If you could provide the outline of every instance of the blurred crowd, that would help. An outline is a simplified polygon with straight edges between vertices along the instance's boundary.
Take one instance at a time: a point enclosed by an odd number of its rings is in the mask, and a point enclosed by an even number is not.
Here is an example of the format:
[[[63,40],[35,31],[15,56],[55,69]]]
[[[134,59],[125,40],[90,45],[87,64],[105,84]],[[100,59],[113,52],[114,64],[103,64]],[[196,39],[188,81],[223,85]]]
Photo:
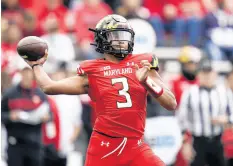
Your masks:
[[[46,145],[41,155],[41,147],[37,146],[36,156],[48,156],[43,159],[48,165],[66,165],[69,152],[75,150],[81,152],[81,164],[85,156],[86,147],[92,131],[95,115],[92,109],[92,103],[87,95],[75,96],[70,97],[65,95],[49,97],[45,99],[36,93],[37,88],[30,72],[16,51],[18,41],[22,38],[28,36],[39,36],[47,42],[49,47],[49,54],[48,59],[44,67],[46,71],[55,81],[75,74],[76,65],[73,69],[70,63],[100,57],[91,45],[94,36],[87,28],[93,28],[100,19],[109,14],[119,14],[130,20],[136,32],[135,47],[153,51],[157,47],[182,47],[177,60],[181,67],[180,73],[177,73],[171,77],[165,71],[165,62],[161,61],[160,68],[160,74],[176,95],[177,101],[180,105],[183,91],[193,85],[199,85],[199,64],[202,59],[217,61],[228,61],[233,63],[233,0],[29,0],[1,0],[1,80],[2,104],[6,104],[2,112],[6,112],[2,120],[8,131],[15,122],[17,128],[19,123],[23,123],[20,130],[27,126],[35,125],[41,129],[41,133],[34,135],[38,138],[43,135],[43,143]],[[184,131],[182,149],[178,145],[171,160],[167,161],[166,165],[188,166],[194,158],[194,151],[191,145],[191,134],[188,129]],[[174,113],[166,111],[148,96],[148,119],[159,116],[175,117]],[[233,135],[232,128],[224,121],[223,125],[228,127],[225,133],[221,133],[226,144],[225,151],[225,157],[231,161],[233,157]],[[212,81],[216,85],[220,82],[233,94],[233,76],[231,70],[226,77],[222,75]],[[32,119],[35,115],[26,111],[30,110],[37,111],[37,107],[44,102],[49,104],[48,112],[41,113],[41,119]],[[33,155],[24,154],[24,149],[14,149],[15,142],[8,139],[7,144],[13,149],[9,152],[13,156],[21,152],[29,160],[39,160]],[[27,102],[34,103],[25,109],[24,104],[20,105],[16,104],[17,108],[12,107],[12,104],[8,106],[10,100],[14,101],[16,96],[20,98],[27,98]],[[22,145],[22,143],[34,149],[36,145],[26,142],[28,136],[22,137],[22,133],[16,133],[12,132]],[[157,148],[158,142],[153,143],[154,139],[148,139],[149,143]],[[12,166],[18,164],[19,158],[13,158]],[[15,95],[12,91],[8,92],[9,87],[17,92],[21,92]],[[203,82],[208,82],[207,78],[205,74]],[[34,166],[30,162],[24,165]],[[145,22],[140,22],[134,19],[139,19]],[[167,119],[163,119],[163,126]],[[207,66],[208,72],[212,71]],[[231,98],[230,103],[233,103],[233,98]],[[174,120],[169,119],[168,123]],[[229,109],[233,111],[233,106]],[[19,114],[13,110],[18,110]]]
[[[149,22],[152,26],[155,32],[157,40],[155,46],[174,46],[191,45],[205,49],[207,56],[214,60],[232,60],[233,54],[233,19],[233,4],[232,0],[166,0],[167,1],[153,0],[85,0],[33,0],[29,1],[25,0],[3,0],[1,3],[1,25],[2,42],[1,46],[2,58],[2,67],[4,70],[8,63],[12,63],[11,59],[15,54],[17,42],[23,37],[31,35],[40,36],[49,43],[49,62],[56,63],[56,62],[89,59],[98,57],[90,43],[93,39],[93,34],[87,28],[94,28],[97,22],[105,15],[114,13],[119,14],[129,19],[136,18],[140,18]]]

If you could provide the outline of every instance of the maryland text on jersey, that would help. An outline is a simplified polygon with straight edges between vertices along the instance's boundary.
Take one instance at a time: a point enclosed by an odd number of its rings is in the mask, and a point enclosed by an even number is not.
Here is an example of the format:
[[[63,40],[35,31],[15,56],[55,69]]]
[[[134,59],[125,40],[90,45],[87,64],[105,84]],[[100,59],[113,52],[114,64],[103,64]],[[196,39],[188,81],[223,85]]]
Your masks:
[[[111,76],[125,74],[129,74],[133,72],[132,68],[130,67],[126,67],[128,68],[122,68],[118,69],[108,70],[104,71],[104,76]]]

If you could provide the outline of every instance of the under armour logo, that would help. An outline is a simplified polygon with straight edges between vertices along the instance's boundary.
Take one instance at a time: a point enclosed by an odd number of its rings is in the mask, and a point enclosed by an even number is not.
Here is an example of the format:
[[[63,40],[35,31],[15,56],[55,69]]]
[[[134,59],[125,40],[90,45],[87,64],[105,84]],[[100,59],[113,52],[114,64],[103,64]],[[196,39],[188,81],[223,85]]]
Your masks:
[[[140,141],[139,139],[137,144],[140,146],[142,144],[142,140],[140,138]]]
[[[102,146],[106,145],[104,146],[109,147],[109,144],[111,143],[107,142],[105,143],[103,140],[101,143],[101,147]]]

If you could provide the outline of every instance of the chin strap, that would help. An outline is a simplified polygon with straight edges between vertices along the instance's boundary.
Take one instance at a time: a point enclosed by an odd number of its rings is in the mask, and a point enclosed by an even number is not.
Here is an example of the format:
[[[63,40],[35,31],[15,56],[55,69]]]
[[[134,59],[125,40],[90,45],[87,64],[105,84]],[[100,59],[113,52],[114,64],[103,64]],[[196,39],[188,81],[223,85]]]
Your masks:
[[[32,69],[36,66],[41,65],[39,64],[33,64],[31,67]]]
[[[123,54],[119,55],[121,54],[114,54],[115,57],[120,60],[122,60],[128,55]]]

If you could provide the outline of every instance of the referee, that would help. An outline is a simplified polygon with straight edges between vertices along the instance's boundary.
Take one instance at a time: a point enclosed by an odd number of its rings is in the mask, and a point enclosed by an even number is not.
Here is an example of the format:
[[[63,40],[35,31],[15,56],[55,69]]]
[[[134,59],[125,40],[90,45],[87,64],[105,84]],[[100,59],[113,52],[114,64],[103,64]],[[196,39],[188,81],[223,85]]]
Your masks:
[[[221,137],[223,130],[223,124],[227,123],[232,121],[232,117],[228,116],[227,109],[226,89],[224,86],[220,86],[216,84],[217,75],[215,71],[213,71],[210,61],[205,60],[201,62],[200,66],[200,70],[198,74],[199,85],[194,85],[184,92],[182,96],[179,110],[178,115],[182,130],[184,131],[188,130],[192,134],[193,138],[193,147],[195,151],[195,155],[193,161],[191,162],[191,166],[203,166],[207,165],[212,166],[225,166],[225,160],[224,155],[223,146],[221,142]]]

